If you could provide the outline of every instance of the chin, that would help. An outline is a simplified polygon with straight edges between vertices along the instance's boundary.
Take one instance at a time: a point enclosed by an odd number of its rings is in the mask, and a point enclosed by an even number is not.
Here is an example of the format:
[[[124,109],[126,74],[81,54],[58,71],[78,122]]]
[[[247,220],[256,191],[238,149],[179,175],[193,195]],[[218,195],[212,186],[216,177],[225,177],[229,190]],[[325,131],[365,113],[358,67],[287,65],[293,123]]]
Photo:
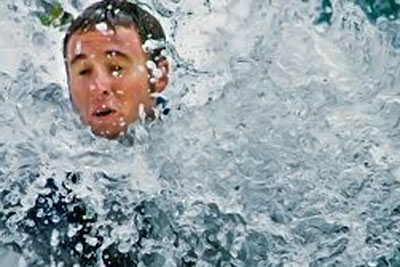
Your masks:
[[[126,128],[109,128],[103,127],[105,128],[91,128],[93,134],[109,139],[116,139],[122,135],[124,135],[126,131]]]

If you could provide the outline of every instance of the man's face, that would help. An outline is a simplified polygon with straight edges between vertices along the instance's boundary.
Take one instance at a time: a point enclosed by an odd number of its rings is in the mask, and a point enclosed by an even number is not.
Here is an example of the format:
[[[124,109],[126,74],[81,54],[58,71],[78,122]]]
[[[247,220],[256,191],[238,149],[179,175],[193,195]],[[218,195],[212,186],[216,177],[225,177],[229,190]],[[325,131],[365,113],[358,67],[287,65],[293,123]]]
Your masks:
[[[110,138],[115,138],[126,131],[128,125],[140,118],[139,114],[143,111],[148,114],[152,111],[153,102],[150,97],[149,74],[146,66],[147,56],[143,50],[139,35],[133,27],[116,26],[114,30],[101,31],[95,30],[82,33],[74,33],[67,44],[67,65],[71,98],[83,122],[91,127],[93,133]],[[155,84],[156,91],[163,90],[167,82],[160,84]],[[160,69],[166,77],[167,64]]]

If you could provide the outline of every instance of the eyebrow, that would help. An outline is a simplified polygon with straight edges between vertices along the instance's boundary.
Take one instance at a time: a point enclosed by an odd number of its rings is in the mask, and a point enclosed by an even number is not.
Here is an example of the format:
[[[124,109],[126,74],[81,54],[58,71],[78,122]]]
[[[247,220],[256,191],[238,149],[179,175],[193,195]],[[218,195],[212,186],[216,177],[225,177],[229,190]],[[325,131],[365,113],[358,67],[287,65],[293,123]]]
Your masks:
[[[109,55],[113,57],[120,57],[126,60],[128,60],[131,58],[128,55],[120,51],[116,50],[109,50],[104,53],[108,56]]]
[[[108,50],[104,53],[107,55],[109,55],[113,57],[119,57],[124,59],[125,60],[129,60],[130,58],[128,55],[120,51],[116,50]],[[89,57],[85,54],[78,54],[74,56],[70,63],[71,67],[72,66],[78,62],[78,61],[83,60],[88,58]]]
[[[87,59],[87,55],[85,54],[77,54],[79,55],[75,55],[73,59],[71,60],[70,65],[72,66],[77,63],[77,61],[85,59]]]

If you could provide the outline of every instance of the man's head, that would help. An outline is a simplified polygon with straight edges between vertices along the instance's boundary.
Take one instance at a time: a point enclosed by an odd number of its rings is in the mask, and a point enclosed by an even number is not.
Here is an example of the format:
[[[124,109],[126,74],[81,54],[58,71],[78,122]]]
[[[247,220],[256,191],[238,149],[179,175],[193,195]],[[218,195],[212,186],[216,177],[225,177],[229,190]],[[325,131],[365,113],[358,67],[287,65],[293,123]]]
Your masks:
[[[149,51],[144,51],[143,44],[148,40],[165,41],[165,35],[159,22],[151,15],[134,4],[123,1],[107,0],[90,5],[70,26],[64,40],[64,53],[71,99],[83,122],[90,126],[94,133],[109,138],[115,138],[124,133],[129,124],[139,119],[142,113],[151,117],[153,113],[153,101],[150,94],[161,92],[166,86],[168,82],[168,62],[161,54],[162,47]]]

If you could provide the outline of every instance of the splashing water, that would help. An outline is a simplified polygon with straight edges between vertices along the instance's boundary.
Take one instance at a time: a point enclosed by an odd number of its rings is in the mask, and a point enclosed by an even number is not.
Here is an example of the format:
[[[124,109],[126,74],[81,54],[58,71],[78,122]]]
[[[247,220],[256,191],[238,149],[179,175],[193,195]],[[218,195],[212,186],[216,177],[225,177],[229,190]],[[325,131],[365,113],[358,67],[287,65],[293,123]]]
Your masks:
[[[399,266],[400,260],[398,237],[400,232],[399,151],[399,29],[396,4],[388,1],[330,1],[270,1],[252,0],[194,1],[165,0],[144,2],[155,13],[168,31],[167,51],[171,64],[170,84],[165,93],[172,103],[170,114],[151,126],[137,123],[122,141],[110,141],[95,137],[82,125],[70,104],[61,51],[63,30],[41,26],[34,12],[53,1],[5,0],[0,5],[1,20],[0,113],[0,266],[319,266]],[[75,16],[93,1],[66,1],[64,9]]]

